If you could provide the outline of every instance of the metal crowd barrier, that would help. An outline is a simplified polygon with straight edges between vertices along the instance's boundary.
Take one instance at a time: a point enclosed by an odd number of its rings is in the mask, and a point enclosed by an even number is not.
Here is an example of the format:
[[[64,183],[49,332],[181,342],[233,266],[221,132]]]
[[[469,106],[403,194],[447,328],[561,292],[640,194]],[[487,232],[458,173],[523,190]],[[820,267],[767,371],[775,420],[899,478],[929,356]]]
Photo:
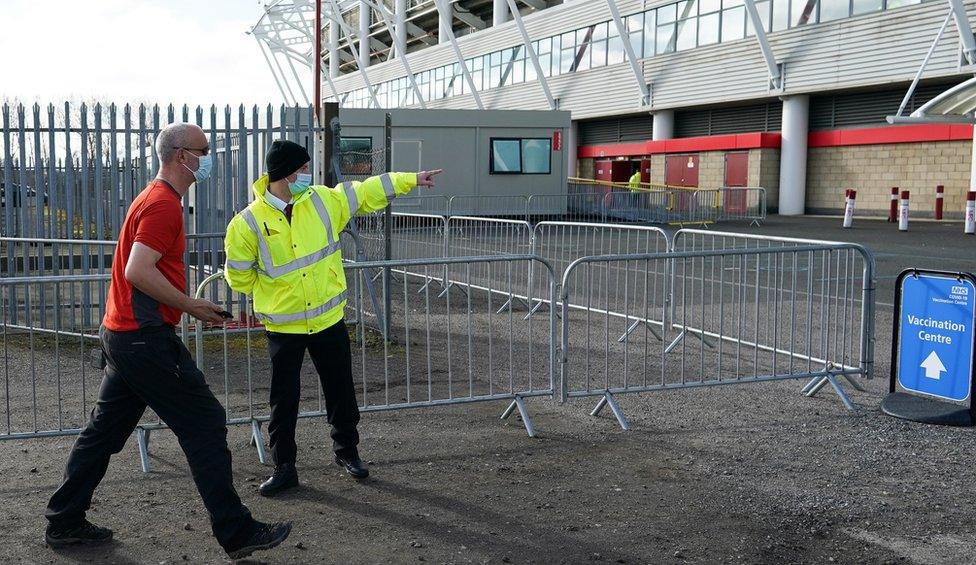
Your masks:
[[[767,209],[765,189],[760,187],[722,187],[716,191],[713,206],[719,211],[716,217],[716,221],[747,221],[759,227],[766,219]]]
[[[547,260],[553,267],[559,280],[572,262],[583,257],[597,255],[648,253],[662,253],[667,251],[670,245],[667,233],[659,227],[647,226],[574,222],[540,222],[534,227],[532,253]],[[602,304],[605,296],[620,296],[631,274],[614,266],[594,279],[594,286],[599,289],[598,303]],[[535,284],[534,278],[530,288],[531,305],[530,315],[549,303],[539,297],[546,295],[546,289]],[[571,304],[570,307],[584,308],[584,305]]]
[[[804,392],[810,395],[829,383],[850,410],[856,409],[839,382],[841,378],[856,386],[855,376],[870,377],[873,363],[873,256],[862,247],[852,243],[745,249],[592,256],[574,260],[562,277],[560,298],[562,322],[560,383],[562,398],[601,396],[593,415],[609,404],[623,429],[629,426],[613,396],[625,393],[791,379],[811,379]],[[609,272],[613,265],[631,274],[621,296],[598,292],[591,281]],[[610,313],[626,306],[623,319]],[[587,305],[581,312],[570,306]]]
[[[501,417],[506,418],[517,410],[530,437],[536,433],[524,399],[554,395],[555,355],[555,312],[547,320],[496,312],[506,297],[524,292],[524,286],[509,276],[514,270],[529,271],[527,264],[538,264],[537,274],[550,282],[550,300],[556,299],[552,267],[537,257],[524,255],[465,257],[347,264],[347,312],[362,311],[365,316],[349,324],[357,395],[363,412],[503,400],[509,403]],[[56,332],[44,335],[32,329],[39,314],[37,296],[42,287],[63,306],[52,310],[56,320],[66,320],[71,308],[91,307],[86,303],[66,304],[62,299],[73,290],[81,297],[80,286],[107,284],[110,274],[0,278],[3,305],[4,389],[1,440],[78,434],[96,397],[102,372],[92,365],[97,348],[87,339],[97,335],[98,320],[86,326],[55,321]],[[207,328],[193,320],[189,340],[197,362],[226,409],[228,425],[250,425],[260,460],[265,460],[260,424],[268,420],[267,397],[270,385],[270,365],[264,332],[257,326]],[[391,332],[386,340],[365,293],[365,280],[382,268],[421,274],[376,287],[393,305],[390,315]],[[211,295],[238,320],[252,316],[251,299],[234,295],[227,301],[222,274],[218,271],[200,282],[196,296]],[[324,399],[317,379],[304,379],[301,418],[325,416]],[[149,471],[149,432],[166,426],[148,410],[136,433],[144,470]],[[423,282],[423,278],[445,275],[466,288],[464,296],[438,293]],[[27,330],[14,329],[9,322],[11,305],[21,304]],[[487,282],[484,289],[479,288],[478,280]]]

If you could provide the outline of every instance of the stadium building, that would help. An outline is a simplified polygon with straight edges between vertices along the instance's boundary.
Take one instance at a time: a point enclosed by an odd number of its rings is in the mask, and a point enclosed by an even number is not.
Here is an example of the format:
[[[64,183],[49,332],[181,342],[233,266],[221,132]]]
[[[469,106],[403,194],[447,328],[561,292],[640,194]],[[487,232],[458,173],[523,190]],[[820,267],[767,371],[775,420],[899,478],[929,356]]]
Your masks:
[[[704,187],[757,186],[767,190],[769,210],[787,214],[835,212],[843,208],[845,188],[857,188],[859,211],[886,215],[892,186],[911,191],[913,216],[932,215],[937,185],[944,185],[946,217],[960,217],[972,182],[973,128],[965,119],[931,119],[923,123],[900,123],[888,116],[907,116],[938,95],[974,76],[971,19],[976,2],[893,0],[584,0],[561,3],[542,0],[389,0],[324,1],[321,99],[339,102],[342,108],[385,108],[565,110],[572,113],[572,127],[556,134],[578,158],[568,160],[568,175],[624,181],[639,169],[645,182]],[[272,4],[253,31],[263,45],[283,93],[298,102],[297,86],[289,86],[281,54],[295,70],[287,49],[299,54],[310,39],[288,31],[315,14],[313,4],[295,1]]]

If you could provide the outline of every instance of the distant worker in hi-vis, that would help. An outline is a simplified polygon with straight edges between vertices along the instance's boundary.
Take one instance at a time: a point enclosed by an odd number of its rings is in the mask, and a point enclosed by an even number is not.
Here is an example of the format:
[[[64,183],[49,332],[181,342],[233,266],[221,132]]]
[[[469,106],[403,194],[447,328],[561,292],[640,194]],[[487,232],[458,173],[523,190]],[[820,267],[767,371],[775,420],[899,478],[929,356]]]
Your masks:
[[[354,215],[383,210],[396,196],[407,194],[417,186],[431,187],[439,170],[416,173],[387,173],[358,182],[347,182],[335,187],[311,186],[310,157],[305,148],[288,140],[276,140],[266,155],[267,173],[254,183],[255,201],[234,217],[227,228],[225,278],[232,289],[252,296],[255,315],[266,327],[272,368],[270,395],[271,418],[268,429],[275,470],[271,477],[260,486],[261,495],[272,496],[298,485],[295,432],[299,409],[301,368],[307,349],[318,374],[324,394],[336,463],[357,479],[366,478],[369,473],[358,452],[360,416],[353,383],[350,339],[343,319],[347,286],[341,259],[339,235]]]
[[[641,187],[641,173],[639,169],[629,178],[628,186],[631,191],[638,191]]]

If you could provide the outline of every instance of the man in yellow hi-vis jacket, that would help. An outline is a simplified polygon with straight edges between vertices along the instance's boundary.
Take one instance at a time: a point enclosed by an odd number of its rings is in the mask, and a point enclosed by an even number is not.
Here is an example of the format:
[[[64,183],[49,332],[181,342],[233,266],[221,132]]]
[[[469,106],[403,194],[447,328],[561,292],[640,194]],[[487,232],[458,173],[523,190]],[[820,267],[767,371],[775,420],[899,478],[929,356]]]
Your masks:
[[[630,178],[628,184],[628,188],[632,191],[638,191],[641,187],[641,173],[638,169]]]
[[[347,182],[335,188],[310,186],[309,155],[301,145],[280,139],[273,143],[266,157],[268,174],[254,182],[255,201],[234,217],[227,228],[225,278],[232,289],[252,296],[256,316],[266,327],[272,366],[270,397],[271,415],[268,431],[276,470],[260,488],[261,495],[270,496],[297,485],[295,432],[299,406],[301,366],[307,349],[322,383],[336,462],[355,478],[366,478],[369,472],[357,453],[359,412],[352,377],[350,340],[343,318],[346,295],[346,282],[341,261],[340,233],[355,214],[383,210],[396,195],[406,194],[417,186],[433,186],[433,178],[440,170],[416,173],[388,173],[359,182]]]

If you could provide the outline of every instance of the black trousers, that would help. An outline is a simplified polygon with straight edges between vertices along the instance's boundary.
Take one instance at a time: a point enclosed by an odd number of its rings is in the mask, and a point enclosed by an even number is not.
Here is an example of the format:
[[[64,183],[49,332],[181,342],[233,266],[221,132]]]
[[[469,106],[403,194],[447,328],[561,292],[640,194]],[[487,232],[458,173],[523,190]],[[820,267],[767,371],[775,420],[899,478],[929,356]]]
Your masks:
[[[187,458],[194,481],[210,517],[213,534],[223,547],[237,543],[249,534],[255,522],[234,488],[224,409],[211,391],[186,348],[171,326],[129,332],[112,332],[103,327],[100,332],[102,348],[107,363],[98,398],[88,423],[77,439],[68,458],[63,482],[49,502],[45,517],[55,526],[68,527],[81,521],[90,507],[93,493],[106,472],[111,455],[120,452],[148,406],[171,428]]]
[[[319,376],[326,403],[327,419],[332,428],[333,449],[337,454],[345,456],[357,456],[359,439],[357,428],[360,418],[352,377],[350,338],[343,319],[334,325],[320,332],[310,335],[267,332],[272,368],[272,376],[270,394],[271,417],[268,429],[272,454],[276,465],[295,463],[297,452],[295,433],[299,408],[300,392],[300,372],[307,349]]]

